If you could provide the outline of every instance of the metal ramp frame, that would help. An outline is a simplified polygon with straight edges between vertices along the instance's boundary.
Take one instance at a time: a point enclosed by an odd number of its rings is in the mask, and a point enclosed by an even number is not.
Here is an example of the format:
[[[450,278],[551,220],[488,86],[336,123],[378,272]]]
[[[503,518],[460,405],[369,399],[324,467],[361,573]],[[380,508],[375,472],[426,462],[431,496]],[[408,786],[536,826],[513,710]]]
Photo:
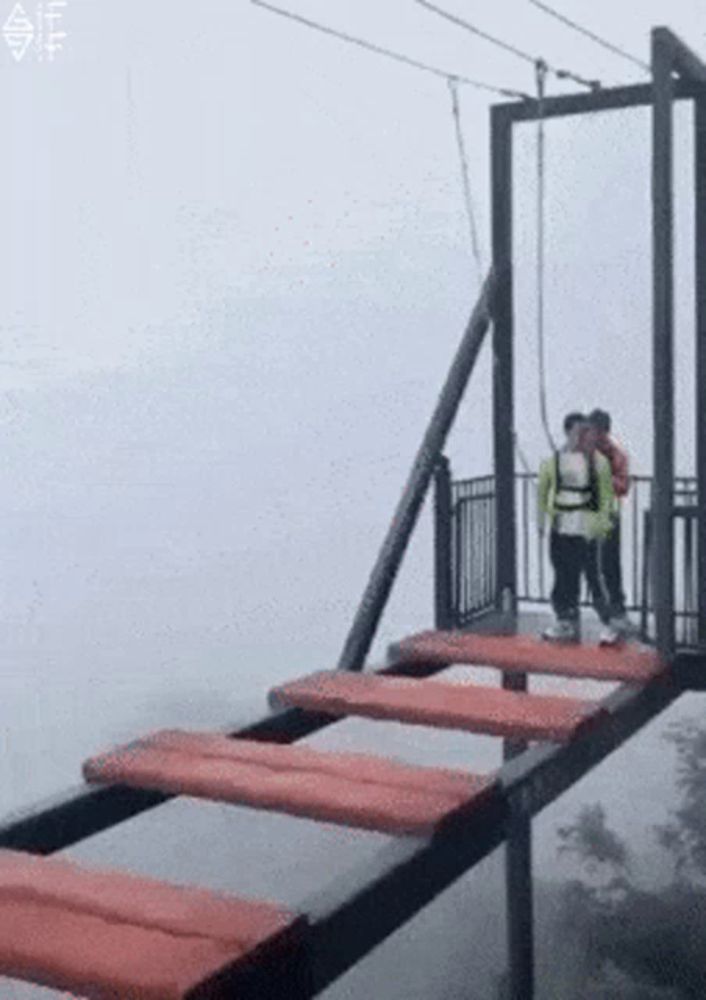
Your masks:
[[[434,830],[424,835],[400,836],[379,852],[376,858],[303,903],[297,915],[307,926],[297,939],[297,948],[286,955],[276,948],[263,951],[246,979],[234,974],[217,993],[202,994],[217,998],[275,996],[301,998],[315,996],[504,841],[519,818],[529,820],[687,690],[695,675],[704,678],[706,661],[683,655],[668,669],[658,669],[649,680],[644,675],[595,704],[601,709],[592,725],[581,728],[562,745],[539,743],[503,765],[484,794],[451,810]],[[0,847],[37,855],[51,854],[159,805],[172,797],[169,793],[113,783],[89,787],[38,812],[18,817],[0,829]],[[266,753],[268,744],[276,751],[337,721],[334,715],[289,707],[229,732]],[[442,683],[432,679],[448,665],[449,656],[432,664],[419,662],[409,647],[409,663],[402,659],[378,672],[362,676],[335,674],[343,680],[378,679],[382,682],[408,678],[422,690],[427,681],[438,688]],[[2,937],[0,933],[0,972],[3,968]],[[0,913],[4,902],[0,877]],[[532,694],[514,695],[532,701]],[[285,993],[282,976],[287,969]],[[305,756],[316,752],[302,749]]]

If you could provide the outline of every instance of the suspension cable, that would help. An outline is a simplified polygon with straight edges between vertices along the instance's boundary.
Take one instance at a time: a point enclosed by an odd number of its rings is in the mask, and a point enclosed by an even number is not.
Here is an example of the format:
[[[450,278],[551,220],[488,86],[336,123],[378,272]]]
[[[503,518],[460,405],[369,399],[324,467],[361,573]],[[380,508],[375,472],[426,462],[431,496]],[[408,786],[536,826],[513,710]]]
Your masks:
[[[545,196],[545,133],[544,108],[547,68],[543,60],[538,60],[535,67],[537,91],[538,112],[537,133],[537,195],[536,218],[537,290],[537,344],[539,371],[539,397],[541,422],[548,442],[552,451],[556,451],[556,446],[549,425],[547,409],[546,361],[545,356]]]
[[[589,38],[599,45],[611,52],[624,58],[648,73],[651,73],[650,66],[645,62],[637,58],[578,23],[540,0],[528,0],[531,4],[575,31]]]
[[[466,30],[480,38],[532,65],[536,65],[537,57],[500,38],[480,28],[476,25],[445,10],[429,0],[414,0],[417,4],[434,13],[440,17]],[[594,91],[602,88],[599,80],[590,80],[570,70],[551,66],[550,64],[543,60],[547,71],[552,73],[560,79],[569,79]]]
[[[442,70],[349,34],[311,20],[303,16],[276,6],[264,0],[251,0],[252,4],[307,27],[415,68],[445,79],[450,90],[464,194],[472,251],[478,270],[482,274],[482,258],[471,189],[469,164],[461,125],[458,86],[463,85],[508,97],[531,101],[532,97],[527,93],[515,89],[499,87]],[[531,472],[530,467],[520,446],[517,433],[513,429],[512,434],[514,446],[526,472]],[[556,71],[558,75],[563,75],[593,87],[601,86],[597,81],[585,81],[566,71]],[[502,388],[503,396],[506,390],[504,384]],[[509,406],[504,408],[509,413]]]
[[[325,34],[404,64],[447,80],[453,78],[464,85],[501,96],[531,100],[529,95],[521,91],[492,85],[482,81],[451,73],[375,44],[317,22],[291,11],[276,6],[264,0],[251,0],[252,5],[265,9],[282,17]]]

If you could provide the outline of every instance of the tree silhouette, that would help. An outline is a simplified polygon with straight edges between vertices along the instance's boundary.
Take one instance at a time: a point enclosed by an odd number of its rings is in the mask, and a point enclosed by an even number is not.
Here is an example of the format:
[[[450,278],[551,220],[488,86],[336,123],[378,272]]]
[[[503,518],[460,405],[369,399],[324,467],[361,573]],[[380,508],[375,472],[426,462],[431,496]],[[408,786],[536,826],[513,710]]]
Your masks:
[[[560,852],[572,854],[579,863],[580,876],[565,887],[560,914],[566,931],[582,941],[586,955],[586,968],[590,970],[590,992],[581,995],[592,1000],[678,1000],[702,1000],[706,995],[706,727],[692,720],[672,726],[665,735],[677,753],[677,785],[681,798],[668,823],[654,828],[655,837],[667,864],[667,878],[663,885],[641,885],[633,874],[629,848],[608,826],[602,805],[586,806],[573,824],[559,828]]]

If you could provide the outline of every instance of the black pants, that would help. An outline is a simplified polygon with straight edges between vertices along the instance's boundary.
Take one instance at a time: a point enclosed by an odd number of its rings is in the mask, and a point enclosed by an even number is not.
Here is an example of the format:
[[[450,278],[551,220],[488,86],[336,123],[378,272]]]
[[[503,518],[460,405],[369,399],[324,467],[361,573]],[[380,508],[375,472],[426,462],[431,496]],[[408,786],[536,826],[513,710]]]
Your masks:
[[[581,536],[565,535],[552,531],[550,538],[550,555],[555,575],[555,580],[551,595],[552,607],[558,619],[577,620],[579,613],[581,577],[585,575],[595,610],[603,623],[607,624],[610,619],[610,605],[599,566],[600,553],[598,545]]]
[[[618,514],[614,519],[612,531],[602,545],[600,567],[609,599],[611,614],[616,617],[622,617],[625,613],[625,595],[623,589],[621,562],[621,530],[620,517]]]

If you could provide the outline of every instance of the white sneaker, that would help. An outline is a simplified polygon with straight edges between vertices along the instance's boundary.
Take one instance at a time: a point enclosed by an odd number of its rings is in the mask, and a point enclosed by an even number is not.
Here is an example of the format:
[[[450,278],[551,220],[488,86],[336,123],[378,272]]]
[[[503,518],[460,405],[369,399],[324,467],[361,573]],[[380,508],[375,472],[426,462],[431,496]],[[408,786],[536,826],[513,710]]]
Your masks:
[[[579,638],[578,628],[576,624],[570,621],[560,619],[546,629],[541,634],[544,640],[556,642],[577,642]]]
[[[599,644],[602,646],[614,646],[618,644],[623,640],[623,636],[611,623],[603,627],[599,637]]]
[[[635,634],[635,627],[626,614],[611,619],[611,627],[625,637]]]

